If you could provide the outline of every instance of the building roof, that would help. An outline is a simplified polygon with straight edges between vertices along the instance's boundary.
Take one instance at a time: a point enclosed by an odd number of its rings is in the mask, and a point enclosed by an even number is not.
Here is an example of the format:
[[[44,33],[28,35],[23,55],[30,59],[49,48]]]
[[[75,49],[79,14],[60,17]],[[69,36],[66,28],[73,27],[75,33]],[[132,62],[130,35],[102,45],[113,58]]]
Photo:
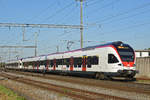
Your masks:
[[[150,50],[135,50],[135,52],[150,52]]]

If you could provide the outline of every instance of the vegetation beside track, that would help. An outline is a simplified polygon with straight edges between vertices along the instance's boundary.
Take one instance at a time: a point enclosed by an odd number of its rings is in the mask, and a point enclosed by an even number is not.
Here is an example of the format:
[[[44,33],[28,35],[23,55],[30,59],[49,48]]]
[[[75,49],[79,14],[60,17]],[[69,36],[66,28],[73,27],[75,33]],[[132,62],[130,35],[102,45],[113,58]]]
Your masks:
[[[150,79],[137,79],[136,83],[141,83],[146,84],[150,84]]]
[[[5,67],[5,63],[0,63],[0,68],[4,68]]]
[[[26,99],[20,96],[19,96],[15,93],[9,89],[5,88],[4,86],[0,85],[0,100],[26,100]]]

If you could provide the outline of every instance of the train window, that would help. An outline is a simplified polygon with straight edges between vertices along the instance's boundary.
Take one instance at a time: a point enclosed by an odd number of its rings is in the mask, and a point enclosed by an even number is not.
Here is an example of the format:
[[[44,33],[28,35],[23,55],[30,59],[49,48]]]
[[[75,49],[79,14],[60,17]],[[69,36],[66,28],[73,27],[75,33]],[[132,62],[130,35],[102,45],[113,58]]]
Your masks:
[[[77,68],[77,64],[75,63],[74,62],[74,67]]]
[[[45,60],[45,67],[50,67],[50,61],[49,60]]]
[[[64,65],[69,65],[70,64],[70,60],[71,59],[67,58],[65,59],[64,60]]]
[[[91,61],[92,57],[90,56],[88,56],[87,61],[87,67],[90,68],[91,68]]]
[[[78,62],[78,58],[74,58],[74,66],[76,69]]]
[[[91,64],[87,64],[87,67],[90,68],[91,68]]]
[[[39,61],[36,61],[35,64],[37,68],[39,65]]]
[[[140,57],[142,57],[142,52],[140,52]]]
[[[56,65],[62,65],[62,59],[57,59],[56,61]]]
[[[23,63],[23,67],[25,65],[24,61]],[[10,63],[10,65],[11,65],[11,64]]]
[[[51,59],[50,64],[52,68],[54,64],[53,65],[53,60],[52,61]]]
[[[39,62],[37,61],[34,62],[35,67],[37,67],[39,64]]]
[[[69,68],[69,65],[67,65],[67,68]]]
[[[48,63],[48,61],[46,60],[44,60],[44,64],[42,64],[46,67]]]
[[[74,68],[77,68],[77,64],[74,64]]]
[[[78,67],[76,66],[81,67],[82,63],[82,58],[80,57],[76,57],[78,58],[74,58],[74,67]]]
[[[26,68],[29,64],[29,62],[26,62]]]
[[[47,63],[49,66],[47,67],[51,67],[51,61],[49,61],[51,60],[47,61]]]
[[[28,67],[28,62],[24,62],[23,65],[24,67]]]
[[[78,63],[77,63],[79,68],[81,68],[82,62],[82,58],[80,56],[78,59]]]
[[[56,61],[56,67],[59,67],[57,66],[62,64],[61,59],[55,59]]]
[[[92,64],[97,65],[98,63],[98,57],[97,56],[93,56],[93,61],[94,63]]]
[[[35,67],[36,62],[32,62],[32,65]]]
[[[78,68],[81,68],[81,64],[80,65],[79,63]]]
[[[32,62],[28,62],[28,65],[31,66],[32,64]]]
[[[96,56],[88,56],[87,61],[87,65],[98,65],[99,58]]]
[[[39,64],[40,65],[44,65],[44,61],[40,61]]]
[[[108,63],[115,63],[119,62],[117,58],[112,54],[108,54]]]
[[[63,65],[67,65],[67,59],[63,59]]]

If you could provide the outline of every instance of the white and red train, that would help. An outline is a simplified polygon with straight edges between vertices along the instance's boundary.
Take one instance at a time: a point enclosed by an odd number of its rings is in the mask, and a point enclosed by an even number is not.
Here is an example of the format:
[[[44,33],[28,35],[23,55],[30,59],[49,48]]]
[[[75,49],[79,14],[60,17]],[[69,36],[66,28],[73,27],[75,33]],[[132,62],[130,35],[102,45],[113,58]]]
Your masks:
[[[25,70],[29,71],[44,72],[49,72],[68,73],[74,73],[79,74],[79,73],[83,74],[94,75],[96,78],[101,79],[109,78],[114,77],[118,77],[133,78],[136,74],[138,71],[136,70],[135,61],[135,55],[134,50],[127,44],[122,43],[124,42],[118,41],[117,42],[113,42],[101,45],[87,47],[82,49],[73,50],[73,51],[62,52],[45,55],[34,57],[30,57],[17,60],[13,61],[10,61],[6,63],[6,68],[13,69]]]

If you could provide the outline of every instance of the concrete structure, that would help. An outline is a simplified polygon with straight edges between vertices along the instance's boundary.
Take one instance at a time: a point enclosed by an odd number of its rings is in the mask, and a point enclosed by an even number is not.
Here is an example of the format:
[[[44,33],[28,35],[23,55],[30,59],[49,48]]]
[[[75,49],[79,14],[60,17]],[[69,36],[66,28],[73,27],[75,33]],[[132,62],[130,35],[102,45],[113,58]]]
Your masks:
[[[139,70],[139,74],[136,75],[136,77],[150,78],[150,57],[139,57],[137,58],[136,59],[136,69]]]
[[[150,55],[150,50],[135,50],[135,53],[136,57],[149,57]]]

